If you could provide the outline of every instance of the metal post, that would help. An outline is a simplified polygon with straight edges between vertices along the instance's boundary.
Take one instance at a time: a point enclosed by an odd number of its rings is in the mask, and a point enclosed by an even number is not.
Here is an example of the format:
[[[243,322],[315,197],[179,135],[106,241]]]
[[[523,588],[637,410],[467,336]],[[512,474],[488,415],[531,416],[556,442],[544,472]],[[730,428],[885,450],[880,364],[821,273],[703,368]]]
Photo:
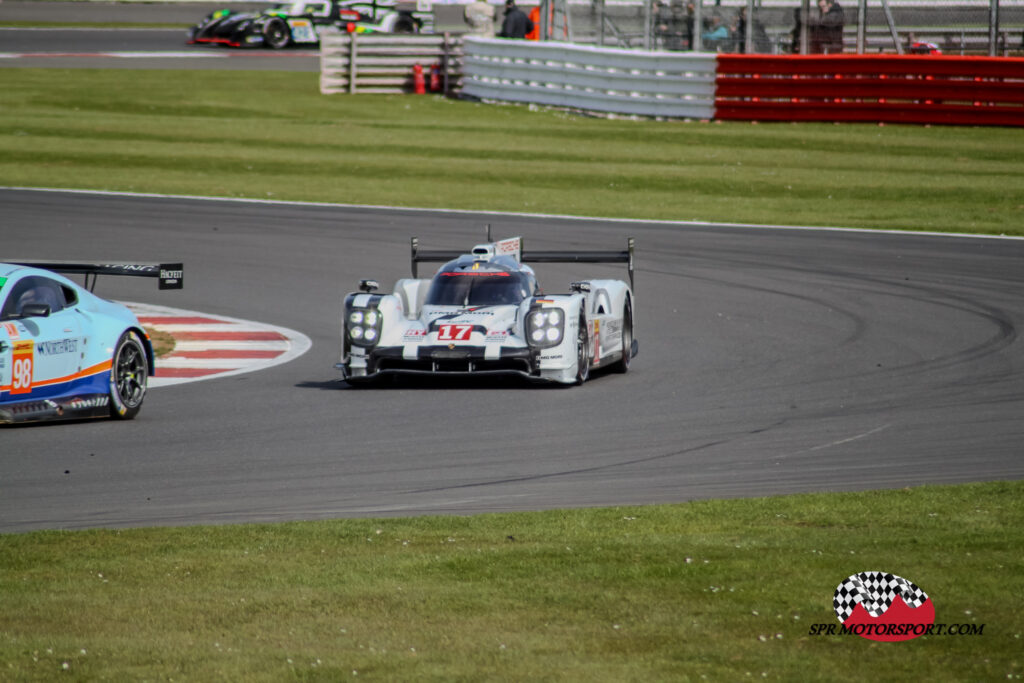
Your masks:
[[[810,10],[810,0],[802,0],[801,15],[800,54],[809,54],[810,48],[809,30]]]
[[[893,17],[887,0],[881,0],[881,2],[892,39],[898,54],[902,55],[904,52],[902,44],[899,38]]]
[[[356,91],[357,66],[357,48],[356,33],[354,32],[349,34],[350,39],[349,54],[349,93],[353,95]]]
[[[867,0],[859,0],[858,5],[858,22],[856,36],[856,50],[857,54],[864,54],[866,51],[866,32]]]
[[[651,49],[653,26],[652,17],[652,7],[654,0],[645,0],[644,5],[644,23],[645,27],[644,38],[644,51],[650,51]]]
[[[550,18],[552,7],[552,0],[541,0],[540,9],[540,23],[539,32],[541,41],[546,41],[550,40],[551,29],[550,22]]]
[[[745,34],[743,37],[744,43],[744,53],[749,55],[753,53],[753,34],[754,16],[755,0],[747,0],[746,11]]]
[[[598,45],[604,47],[605,11],[605,0],[596,0],[598,5],[598,18],[597,22],[598,26]]]
[[[692,51],[702,51],[703,47],[702,40],[702,10],[703,0],[695,0],[694,3],[695,7],[694,16],[694,26],[692,40]]]
[[[443,51],[441,68],[443,76],[443,92],[446,97],[449,96],[449,69],[451,61],[451,42],[449,32],[443,33]]]
[[[991,58],[997,55],[997,46],[999,22],[999,0],[990,0],[989,27],[989,50],[988,54]]]

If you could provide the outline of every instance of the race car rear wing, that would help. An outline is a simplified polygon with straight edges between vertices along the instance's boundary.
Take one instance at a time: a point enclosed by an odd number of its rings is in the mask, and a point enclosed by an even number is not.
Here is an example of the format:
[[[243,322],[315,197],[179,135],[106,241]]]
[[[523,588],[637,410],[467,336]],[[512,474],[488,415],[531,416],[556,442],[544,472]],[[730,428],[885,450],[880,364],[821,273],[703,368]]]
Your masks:
[[[159,278],[158,289],[183,289],[183,263],[88,263],[64,261],[10,261],[15,264],[48,270],[65,274],[85,274],[85,288],[93,292],[99,275],[110,275]]]
[[[634,262],[635,240],[632,236],[627,241],[627,249],[619,251],[522,251],[520,260],[524,262],[541,263],[626,263],[630,282],[630,289],[634,288],[635,267]],[[418,263],[427,262],[447,262],[458,258],[467,252],[436,250],[420,250],[417,236],[411,239],[411,263],[413,279],[417,277]]]

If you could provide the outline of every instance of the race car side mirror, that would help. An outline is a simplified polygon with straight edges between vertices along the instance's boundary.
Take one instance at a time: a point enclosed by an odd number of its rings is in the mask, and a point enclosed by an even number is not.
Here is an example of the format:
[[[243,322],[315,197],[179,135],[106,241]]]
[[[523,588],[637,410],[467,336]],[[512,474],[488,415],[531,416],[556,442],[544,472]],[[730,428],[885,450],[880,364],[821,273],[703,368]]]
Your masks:
[[[584,282],[580,281],[578,282],[571,282],[570,287],[571,291],[581,293],[588,293],[592,290],[589,282]]]
[[[49,317],[51,310],[50,305],[43,303],[33,303],[22,306],[21,313],[22,318],[41,317]]]
[[[361,279],[359,285],[360,290],[368,293],[372,292],[380,287],[379,282],[375,280],[369,279]]]

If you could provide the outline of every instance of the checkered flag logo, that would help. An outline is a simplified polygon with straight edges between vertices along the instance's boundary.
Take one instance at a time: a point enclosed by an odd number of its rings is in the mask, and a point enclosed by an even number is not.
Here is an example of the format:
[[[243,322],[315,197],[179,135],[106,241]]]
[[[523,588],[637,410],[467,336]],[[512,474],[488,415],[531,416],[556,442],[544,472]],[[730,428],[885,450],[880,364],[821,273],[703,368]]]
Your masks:
[[[906,579],[890,573],[871,571],[852,575],[839,584],[835,592],[833,605],[839,621],[844,624],[852,613],[857,604],[861,604],[871,617],[876,618],[886,613],[898,594],[910,608],[917,608],[927,601],[928,597],[918,586]]]

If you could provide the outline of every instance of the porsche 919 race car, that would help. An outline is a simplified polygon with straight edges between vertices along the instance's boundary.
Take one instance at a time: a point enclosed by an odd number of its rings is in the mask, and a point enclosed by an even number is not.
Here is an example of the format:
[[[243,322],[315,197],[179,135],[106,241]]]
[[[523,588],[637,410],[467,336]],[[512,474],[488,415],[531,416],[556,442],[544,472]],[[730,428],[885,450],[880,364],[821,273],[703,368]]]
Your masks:
[[[294,45],[315,45],[319,43],[319,32],[327,26],[350,32],[418,33],[424,25],[424,19],[414,12],[415,4],[395,3],[379,3],[374,0],[301,0],[277,5],[269,9],[250,11],[238,11],[231,9],[220,9],[208,15],[197,25],[189,30],[187,43],[212,43],[235,47],[262,47],[279,49]]]
[[[101,298],[92,293],[98,274],[123,275],[159,278],[160,289],[177,289],[182,287],[182,264],[97,264],[27,261],[18,263],[0,263],[0,424],[8,423],[109,416],[121,419],[132,419],[139,411],[146,393],[148,377],[154,374],[154,353],[148,337],[135,315],[122,305]],[[85,288],[56,272],[85,274]]]
[[[359,291],[346,295],[341,330],[341,362],[336,365],[348,383],[366,382],[385,375],[462,375],[515,374],[533,381],[580,385],[587,380],[592,369],[609,366],[626,373],[639,345],[634,338],[633,239],[628,239],[626,251],[523,252],[520,237],[475,246],[470,253],[420,250],[416,237],[412,241],[412,278],[397,280],[392,294],[374,294],[380,285],[374,280],[361,280]],[[627,263],[630,281],[596,279],[571,283],[568,294],[544,294],[539,287],[533,270],[526,262],[543,263]],[[445,262],[432,279],[417,279],[418,262]]]

